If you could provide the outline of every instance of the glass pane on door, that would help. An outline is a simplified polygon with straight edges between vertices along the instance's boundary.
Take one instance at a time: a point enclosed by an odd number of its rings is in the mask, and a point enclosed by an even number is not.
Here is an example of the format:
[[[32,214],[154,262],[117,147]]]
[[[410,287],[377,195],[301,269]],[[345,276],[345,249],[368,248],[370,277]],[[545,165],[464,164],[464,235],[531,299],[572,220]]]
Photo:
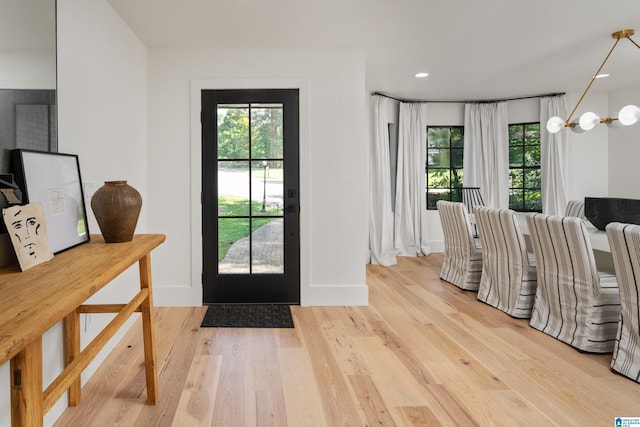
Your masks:
[[[283,218],[272,219],[260,218],[254,218],[252,221],[253,237],[252,253],[251,260],[253,273],[284,273]]]
[[[249,119],[249,111],[248,106],[228,105],[220,105],[217,110],[218,136],[217,155],[219,159],[245,159],[249,157]]]
[[[218,237],[218,269],[219,273],[232,274],[246,274],[250,273],[249,242],[247,237],[242,237],[250,234],[250,223],[248,218],[218,218],[218,225],[219,232]]]
[[[247,161],[218,161],[218,215],[222,217],[227,217],[248,216],[250,212],[248,200],[250,185],[248,173],[250,163]]]
[[[254,195],[253,199],[259,202],[252,204],[252,215],[257,216],[283,216],[283,200],[284,189],[282,161],[270,160],[252,161],[252,183],[254,191]]]
[[[251,104],[251,150],[253,159],[283,159],[283,108],[282,104]]]

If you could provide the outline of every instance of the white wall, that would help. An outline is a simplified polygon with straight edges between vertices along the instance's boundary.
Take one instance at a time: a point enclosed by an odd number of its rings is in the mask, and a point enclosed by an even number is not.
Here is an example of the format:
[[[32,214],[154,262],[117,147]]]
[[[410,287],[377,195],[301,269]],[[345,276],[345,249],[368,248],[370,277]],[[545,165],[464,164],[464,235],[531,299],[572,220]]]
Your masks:
[[[365,305],[368,300],[365,272],[367,189],[368,143],[366,136],[364,77],[364,57],[361,51],[302,50],[298,51],[254,50],[149,49],[149,178],[149,229],[167,234],[167,242],[157,252],[158,267],[154,272],[154,286],[157,305],[198,305],[202,303],[201,275],[202,267],[201,212],[199,93],[200,89],[294,87],[300,90],[301,304],[306,305]]]
[[[104,0],[57,0],[58,26],[58,73],[59,151],[79,154],[82,180],[97,183],[112,179],[127,179],[146,199],[147,113],[147,76],[146,49]],[[44,336],[44,387],[48,385],[63,368],[62,343],[62,329],[59,323]],[[133,267],[92,298],[92,302],[124,303],[135,294],[138,281],[137,267]],[[0,367],[0,426],[10,426],[9,363]],[[86,345],[110,319],[112,315],[91,315],[82,319],[82,346]],[[131,324],[132,318],[83,373],[83,383],[91,375]],[[45,416],[45,425],[52,425],[66,406],[66,395]],[[146,210],[142,211],[137,232],[144,232],[146,228]],[[90,232],[100,233],[89,209],[90,216]]]
[[[617,129],[610,129],[609,134],[609,196],[616,197],[640,199],[640,168],[638,162],[640,158],[640,123],[636,125]],[[640,86],[633,87],[611,93],[609,99],[610,108],[615,111],[628,104],[640,105]]]

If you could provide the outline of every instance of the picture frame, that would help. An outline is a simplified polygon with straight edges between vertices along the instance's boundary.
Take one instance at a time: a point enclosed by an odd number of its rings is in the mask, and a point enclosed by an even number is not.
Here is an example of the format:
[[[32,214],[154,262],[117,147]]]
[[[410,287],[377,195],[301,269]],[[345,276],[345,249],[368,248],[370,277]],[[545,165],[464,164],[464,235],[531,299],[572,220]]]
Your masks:
[[[41,202],[43,206],[48,239],[51,250],[55,254],[84,243],[89,242],[90,238],[78,156],[73,154],[40,151],[24,149],[14,149],[12,153],[12,159],[16,182],[23,194],[23,203]]]

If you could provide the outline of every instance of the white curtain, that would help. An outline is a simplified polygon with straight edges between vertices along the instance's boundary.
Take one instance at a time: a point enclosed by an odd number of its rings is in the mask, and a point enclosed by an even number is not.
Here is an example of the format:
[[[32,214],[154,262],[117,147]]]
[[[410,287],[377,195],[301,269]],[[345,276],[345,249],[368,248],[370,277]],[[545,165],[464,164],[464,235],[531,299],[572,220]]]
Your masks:
[[[389,133],[389,123],[394,122],[393,112],[396,108],[395,101],[383,96],[375,95],[371,99],[372,113],[372,133],[369,172],[369,241],[370,263],[389,266],[397,263],[394,245],[394,220],[392,211]]]
[[[507,103],[503,102],[489,103],[465,104],[464,141],[464,168],[463,181],[465,187],[479,187],[486,206],[498,208],[507,208],[509,204],[508,121]]]
[[[426,255],[430,253],[429,243],[427,238],[425,170],[426,152],[426,103],[406,103],[402,102],[400,106],[399,123],[398,158],[396,184],[395,217],[395,246],[398,251],[398,255],[414,256],[419,255]]]
[[[544,97],[540,99],[541,166],[542,194],[542,203],[543,213],[551,215],[564,215],[567,203],[567,179],[566,172],[568,165],[568,149],[567,132],[564,127],[560,132],[553,134],[547,131],[546,124],[549,118],[555,116],[566,117],[567,111],[565,96]]]

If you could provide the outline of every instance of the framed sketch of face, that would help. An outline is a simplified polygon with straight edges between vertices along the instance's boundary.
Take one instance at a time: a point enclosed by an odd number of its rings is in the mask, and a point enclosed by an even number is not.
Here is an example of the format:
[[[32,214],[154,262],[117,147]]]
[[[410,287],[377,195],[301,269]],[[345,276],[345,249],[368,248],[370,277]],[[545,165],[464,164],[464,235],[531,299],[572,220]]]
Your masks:
[[[4,220],[18,260],[21,270],[24,271],[32,267],[45,262],[53,258],[53,253],[50,248],[47,237],[44,211],[41,203],[32,203],[26,205],[7,208],[2,211]]]

